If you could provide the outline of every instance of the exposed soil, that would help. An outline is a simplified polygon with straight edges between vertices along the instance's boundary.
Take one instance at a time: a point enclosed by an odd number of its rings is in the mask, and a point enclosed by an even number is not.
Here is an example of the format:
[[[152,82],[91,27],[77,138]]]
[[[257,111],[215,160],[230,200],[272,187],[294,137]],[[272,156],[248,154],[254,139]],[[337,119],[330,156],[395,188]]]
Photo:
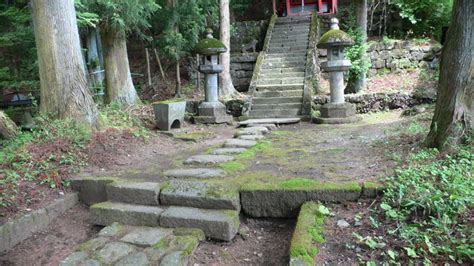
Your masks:
[[[228,243],[222,242],[208,241],[200,244],[190,260],[189,265],[242,265],[246,264],[257,265],[288,265],[289,257],[288,253],[292,234],[294,230],[295,220],[281,219],[257,219],[243,218],[241,227],[248,229],[248,234],[237,235],[233,241]]]
[[[76,249],[81,243],[97,234],[100,228],[92,225],[88,222],[88,208],[83,205],[77,205],[54,220],[46,230],[32,236],[13,248],[8,252],[0,255],[0,265],[56,265]]]

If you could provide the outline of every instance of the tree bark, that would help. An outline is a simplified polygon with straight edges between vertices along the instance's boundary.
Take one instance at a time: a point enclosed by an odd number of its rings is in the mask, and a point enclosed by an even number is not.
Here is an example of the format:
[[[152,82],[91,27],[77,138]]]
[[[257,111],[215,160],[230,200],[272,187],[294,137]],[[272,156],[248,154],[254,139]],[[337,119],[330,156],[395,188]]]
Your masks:
[[[365,44],[367,41],[367,17],[368,9],[367,0],[356,0],[356,19],[357,27],[362,34],[362,42]],[[349,93],[356,93],[366,88],[366,73],[361,73],[357,78],[353,80],[349,80],[347,89]],[[366,57],[365,50],[363,57]]]
[[[102,70],[103,69],[100,58],[99,53],[99,34],[96,28],[89,27],[87,37],[87,54],[88,68],[90,73],[88,77],[90,82],[90,85],[94,94],[98,93],[103,92],[104,74]]]
[[[132,106],[140,101],[134,87],[129,66],[126,42],[126,36],[125,32],[108,28],[108,29],[104,31],[103,37],[104,57],[107,94],[108,102],[116,102],[122,105],[128,106]]]
[[[459,144],[465,137],[472,136],[473,112],[473,108],[472,103],[473,99],[474,75],[474,60],[473,56],[474,46],[474,1],[470,0],[455,0],[453,5],[452,20],[447,35],[447,40],[442,52],[440,70],[440,76],[438,84],[438,92],[436,106],[429,133],[426,139],[425,144],[429,147],[433,147],[442,150],[448,149],[453,145]]]
[[[82,124],[93,127],[97,127],[97,121],[98,111],[87,85],[87,79],[83,64],[78,30],[74,5],[74,0],[65,0],[61,1],[49,0],[31,0],[31,6],[38,57],[38,62],[40,78],[40,93],[41,99],[40,110],[41,112],[50,114],[57,118],[72,118]]]
[[[175,94],[175,98],[181,98],[181,77],[180,68],[180,64],[179,59],[176,64],[176,85]]]
[[[229,0],[220,0],[220,38],[223,43],[227,48],[227,52],[220,55],[220,62],[224,67],[224,71],[220,75],[220,89],[219,87],[220,98],[231,98],[238,94],[233,85],[230,73],[230,21]]]
[[[18,132],[18,129],[16,125],[4,112],[0,110],[0,136],[7,140],[12,139],[17,136]]]

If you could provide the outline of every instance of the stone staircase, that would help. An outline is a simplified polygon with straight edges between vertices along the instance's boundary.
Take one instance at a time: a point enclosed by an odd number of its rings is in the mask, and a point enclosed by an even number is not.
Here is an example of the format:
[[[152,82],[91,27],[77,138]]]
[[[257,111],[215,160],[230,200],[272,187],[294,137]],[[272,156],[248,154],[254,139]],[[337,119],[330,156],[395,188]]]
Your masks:
[[[277,18],[269,28],[262,56],[261,64],[254,73],[251,86],[252,100],[250,106],[249,117],[254,118],[295,117],[304,115],[302,111],[303,97],[305,85],[306,66],[311,24],[311,17],[303,16],[299,17],[289,17]]]

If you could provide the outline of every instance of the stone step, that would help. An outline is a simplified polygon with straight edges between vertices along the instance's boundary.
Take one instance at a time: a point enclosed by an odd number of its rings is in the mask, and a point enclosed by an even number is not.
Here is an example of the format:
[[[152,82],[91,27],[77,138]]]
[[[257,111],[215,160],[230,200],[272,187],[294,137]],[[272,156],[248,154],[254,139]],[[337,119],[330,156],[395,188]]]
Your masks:
[[[226,175],[225,171],[224,171],[220,169],[198,168],[195,168],[191,169],[174,169],[166,171],[163,174],[164,177],[171,178],[180,178],[178,179],[187,178],[192,178],[203,179],[210,178],[223,177]]]
[[[225,187],[202,182],[173,180],[164,188],[162,190],[160,194],[160,203],[164,206],[179,206],[200,208],[207,209],[219,209],[240,210],[240,199],[238,190],[233,190],[227,186]]]
[[[292,35],[277,33],[271,36],[270,43],[275,42],[283,42],[287,40],[308,40],[309,38],[309,34],[302,33],[296,34],[290,34]]]
[[[239,138],[237,139],[245,140],[249,140],[256,141],[264,139],[265,137],[261,135],[242,135],[237,137]]]
[[[285,85],[258,85],[255,90],[260,92],[263,91],[276,91],[295,90],[302,90],[304,89],[304,85],[300,84],[287,84]]]
[[[263,135],[268,133],[269,132],[268,128],[264,127],[252,127],[250,128],[244,128],[237,131],[234,135],[236,137],[244,135]]]
[[[306,61],[306,56],[299,56],[297,57],[284,57],[266,58],[264,59],[264,63],[286,63],[297,62],[301,62],[305,63]]]
[[[248,149],[242,148],[221,148],[213,151],[212,154],[219,155],[233,155],[242,153],[246,151]]]
[[[255,91],[254,93],[254,97],[259,98],[270,97],[274,98],[273,97],[277,98],[280,97],[302,97],[303,93],[303,89],[299,89],[297,90],[289,90],[275,91],[277,90],[271,91],[266,90],[260,91]]]
[[[244,121],[239,122],[238,125],[241,126],[255,125],[270,124],[280,125],[283,124],[290,124],[299,123],[301,120],[301,118],[294,117],[292,118],[277,118],[257,119],[248,119]]]
[[[251,109],[252,110],[267,110],[286,109],[300,109],[302,104],[300,103],[289,103],[281,104],[283,103],[280,103],[276,104],[252,104]]]
[[[265,109],[253,110],[253,108],[252,108],[249,116],[253,118],[261,118],[282,117],[294,117],[300,115],[301,115],[301,108],[289,109]]]
[[[298,52],[302,52],[307,50],[307,47],[288,47],[284,48],[280,47],[275,47],[277,48],[268,48],[268,52],[273,53],[285,53]]]
[[[196,155],[190,157],[184,161],[184,164],[189,165],[211,165],[218,164],[234,160],[235,159],[233,156],[223,155]]]
[[[303,84],[304,82],[304,77],[300,77],[296,78],[282,78],[264,79],[259,79],[257,82],[257,86],[260,85],[275,85],[279,84],[283,85],[290,84]]]
[[[264,74],[269,74],[284,73],[305,72],[306,70],[305,66],[300,66],[296,67],[278,68],[277,67],[270,69],[261,69],[261,73]]]
[[[307,61],[297,62],[282,62],[276,63],[268,62],[264,61],[264,62],[262,65],[261,69],[265,69],[282,68],[290,68],[304,66],[306,62]]]
[[[275,25],[273,29],[275,30],[282,29],[308,29],[310,28],[310,24],[308,23],[299,23],[295,24],[281,24]]]
[[[229,241],[233,239],[237,233],[240,225],[239,212],[231,210],[209,210],[186,207],[171,207],[162,213],[160,220],[160,226],[164,227],[179,228],[177,227],[192,228],[197,228],[202,230],[207,237],[218,240]]]
[[[154,206],[158,205],[158,198],[160,191],[160,184],[151,182],[142,182],[120,181],[119,181],[108,184],[106,187],[107,199],[110,201],[128,203],[142,205],[149,205]]]
[[[297,28],[279,29],[274,29],[272,32],[272,36],[281,35],[289,35],[287,36],[300,35],[309,34],[309,27],[307,28]]]
[[[276,124],[266,123],[268,124],[260,124],[256,123],[254,124],[247,124],[244,126],[248,128],[255,127],[265,127],[269,130],[271,131],[279,129],[278,128]],[[240,125],[239,126],[240,128]]]
[[[284,47],[282,48],[289,47],[296,47],[294,46],[308,47],[309,41],[307,40],[302,40],[298,41],[289,41],[271,42],[269,46],[269,48],[273,48]]]
[[[297,96],[295,97],[254,97],[252,100],[252,104],[282,104],[293,103],[297,103],[301,104],[303,99],[302,98],[301,96]]]
[[[276,20],[276,24],[282,24],[299,23],[304,23],[309,24],[311,21],[311,17],[309,16],[289,16],[287,17],[280,17]]]
[[[292,73],[271,73],[259,74],[259,78],[264,79],[270,79],[287,78],[303,78],[305,77],[305,73],[303,72],[294,72]]]
[[[304,52],[285,53],[271,53],[267,52],[265,55],[266,60],[267,59],[272,58],[281,58],[298,57],[306,57],[306,51],[302,51]]]
[[[254,146],[258,143],[256,141],[244,140],[232,139],[228,139],[230,140],[226,140],[223,146],[226,148],[249,148]]]
[[[159,207],[130,204],[109,201],[95,204],[90,207],[90,223],[98,225],[109,225],[115,222],[123,224],[141,226],[158,226],[160,216],[164,209]]]

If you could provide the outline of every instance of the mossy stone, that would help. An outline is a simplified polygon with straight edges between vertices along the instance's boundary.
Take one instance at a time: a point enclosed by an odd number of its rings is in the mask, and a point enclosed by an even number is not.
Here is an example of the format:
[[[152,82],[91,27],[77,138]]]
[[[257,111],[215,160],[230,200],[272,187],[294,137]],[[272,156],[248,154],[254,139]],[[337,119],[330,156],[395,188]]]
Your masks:
[[[207,38],[203,39],[196,45],[195,50],[196,53],[204,55],[212,55],[226,52],[227,51],[227,47],[219,40],[214,38]]]
[[[336,29],[332,29],[322,35],[318,44],[318,48],[327,48],[331,46],[349,46],[353,44],[353,40],[351,36],[345,32],[341,30]]]

